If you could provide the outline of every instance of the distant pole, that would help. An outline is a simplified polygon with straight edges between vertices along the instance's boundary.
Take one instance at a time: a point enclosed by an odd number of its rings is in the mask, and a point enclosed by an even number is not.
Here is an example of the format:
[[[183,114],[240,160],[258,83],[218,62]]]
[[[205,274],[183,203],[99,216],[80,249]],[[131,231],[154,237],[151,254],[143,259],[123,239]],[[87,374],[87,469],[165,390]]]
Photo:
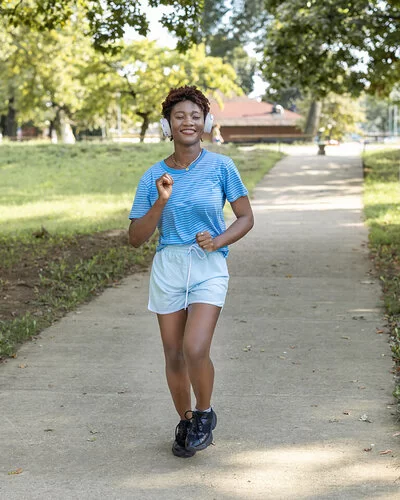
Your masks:
[[[393,135],[397,137],[398,133],[398,105],[393,105]]]
[[[117,99],[117,125],[118,135],[120,138],[122,134],[121,121],[121,111],[120,100],[121,94],[119,91],[116,95]]]
[[[392,108],[393,108],[392,105],[389,105],[388,112],[388,133],[389,137],[392,135],[393,123],[392,117],[393,119]]]

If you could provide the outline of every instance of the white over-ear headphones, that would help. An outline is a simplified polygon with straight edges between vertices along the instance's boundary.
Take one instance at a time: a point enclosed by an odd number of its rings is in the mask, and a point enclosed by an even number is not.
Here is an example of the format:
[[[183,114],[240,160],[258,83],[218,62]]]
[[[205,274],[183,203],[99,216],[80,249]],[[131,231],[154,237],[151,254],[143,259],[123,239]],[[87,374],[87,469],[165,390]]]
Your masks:
[[[165,137],[171,137],[172,135],[170,125],[167,119],[163,117],[160,121],[162,130]],[[214,118],[212,114],[208,113],[207,114],[205,119],[204,128],[204,133],[210,133],[212,129],[213,123]]]

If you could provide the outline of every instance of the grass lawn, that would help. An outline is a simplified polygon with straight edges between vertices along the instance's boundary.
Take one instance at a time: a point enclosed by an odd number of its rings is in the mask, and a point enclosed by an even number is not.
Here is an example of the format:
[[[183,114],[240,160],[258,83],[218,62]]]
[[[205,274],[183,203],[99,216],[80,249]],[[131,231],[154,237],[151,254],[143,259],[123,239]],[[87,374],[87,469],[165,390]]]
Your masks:
[[[172,142],[156,144],[93,144],[59,145],[22,143],[0,145],[0,291],[3,299],[0,305],[0,357],[15,355],[17,344],[34,335],[70,310],[99,293],[107,286],[114,286],[123,276],[149,266],[154,250],[154,240],[137,250],[129,247],[127,241],[128,216],[138,180],[147,168],[172,152]],[[205,148],[216,150],[233,158],[241,173],[242,178],[250,192],[258,182],[283,154],[260,147],[237,147],[233,145],[213,146],[206,143]]]
[[[363,154],[365,172],[364,195],[365,217],[370,229],[369,236],[370,246],[377,270],[383,285],[384,301],[392,337],[392,352],[397,365],[398,379],[395,394],[400,401],[400,149],[383,150]]]

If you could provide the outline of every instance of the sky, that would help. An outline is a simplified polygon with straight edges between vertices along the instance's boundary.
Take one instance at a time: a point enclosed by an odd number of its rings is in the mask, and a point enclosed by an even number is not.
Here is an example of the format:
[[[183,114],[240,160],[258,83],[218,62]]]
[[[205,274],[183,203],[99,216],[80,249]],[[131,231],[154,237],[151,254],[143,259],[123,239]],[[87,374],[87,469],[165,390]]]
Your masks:
[[[168,7],[161,6],[156,9],[148,9],[146,13],[150,24],[150,31],[147,38],[151,40],[155,40],[159,42],[159,44],[170,48],[175,48],[176,44],[175,40],[171,35],[166,28],[162,27],[159,21],[164,11],[168,11]],[[252,98],[257,98],[262,96],[265,92],[267,85],[259,76],[254,76],[254,91],[248,96]],[[143,37],[139,35],[133,30],[127,28],[125,37],[128,39],[143,39]],[[256,53],[249,47],[248,49],[249,55],[256,58]]]

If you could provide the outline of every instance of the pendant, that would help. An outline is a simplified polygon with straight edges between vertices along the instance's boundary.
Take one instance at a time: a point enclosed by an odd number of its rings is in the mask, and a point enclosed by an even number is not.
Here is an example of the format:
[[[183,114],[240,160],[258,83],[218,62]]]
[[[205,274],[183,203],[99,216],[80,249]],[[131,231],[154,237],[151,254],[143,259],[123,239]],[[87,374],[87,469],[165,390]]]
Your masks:
[[[189,167],[186,167],[185,170],[188,171],[189,171]]]

